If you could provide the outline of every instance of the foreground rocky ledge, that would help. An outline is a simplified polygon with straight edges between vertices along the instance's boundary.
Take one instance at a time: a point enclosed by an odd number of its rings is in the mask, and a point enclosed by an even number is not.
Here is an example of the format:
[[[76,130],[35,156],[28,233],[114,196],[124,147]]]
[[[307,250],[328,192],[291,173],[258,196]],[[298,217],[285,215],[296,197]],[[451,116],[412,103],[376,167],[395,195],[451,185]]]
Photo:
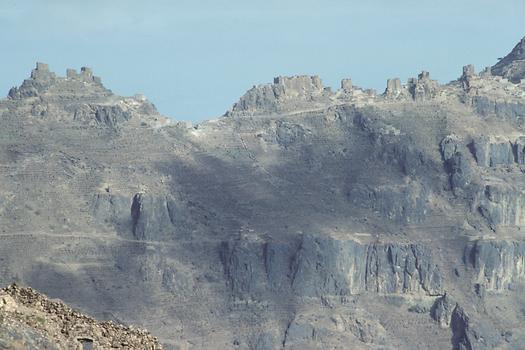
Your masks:
[[[148,331],[116,324],[110,321],[106,322],[99,322],[72,309],[60,301],[53,301],[32,289],[13,284],[0,290],[0,349],[129,349],[144,349],[153,350],[162,348],[158,341]]]

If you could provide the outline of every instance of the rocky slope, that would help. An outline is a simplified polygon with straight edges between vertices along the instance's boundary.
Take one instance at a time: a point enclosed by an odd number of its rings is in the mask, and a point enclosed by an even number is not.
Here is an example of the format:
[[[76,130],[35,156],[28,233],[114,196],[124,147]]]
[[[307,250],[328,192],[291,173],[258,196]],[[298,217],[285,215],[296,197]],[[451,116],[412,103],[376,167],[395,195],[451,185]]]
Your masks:
[[[162,349],[157,340],[146,331],[130,327],[126,327],[108,322],[98,323],[94,320],[71,309],[60,301],[53,301],[29,288],[22,288],[16,285],[10,285],[0,291],[0,349],[7,349],[107,349],[133,349],[148,350]]]
[[[272,84],[253,87],[222,117],[192,127],[163,117],[143,96],[123,97],[111,93],[87,67],[62,77],[51,72],[47,66],[39,63],[29,78],[0,101],[0,283],[22,282],[98,318],[134,324],[150,329],[169,349],[398,349],[460,349],[522,349],[525,297],[519,292],[525,281],[525,251],[522,230],[525,220],[525,86],[521,63],[522,40],[511,54],[479,73],[467,64],[456,80],[442,86],[426,71],[402,84],[399,78],[388,79],[384,94],[357,87],[347,77],[337,91],[324,87],[319,76],[277,77]]]

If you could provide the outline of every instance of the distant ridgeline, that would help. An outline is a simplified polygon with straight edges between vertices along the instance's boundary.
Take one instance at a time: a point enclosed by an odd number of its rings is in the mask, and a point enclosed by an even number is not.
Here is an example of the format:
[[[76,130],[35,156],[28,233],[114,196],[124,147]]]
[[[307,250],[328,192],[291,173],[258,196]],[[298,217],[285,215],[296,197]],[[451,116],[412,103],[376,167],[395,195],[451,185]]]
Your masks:
[[[35,69],[32,69],[30,79],[25,79],[20,87],[15,87],[11,88],[7,96],[12,99],[19,99],[29,97],[36,97],[42,92],[47,90],[51,86],[60,82],[63,83],[67,81],[71,87],[78,88],[82,85],[74,83],[86,83],[95,85],[100,89],[95,89],[96,92],[109,94],[111,90],[104,89],[100,77],[94,76],[91,68],[86,67],[82,67],[79,75],[75,69],[67,69],[67,75],[65,79],[57,76],[55,73],[50,71],[48,64],[38,62]]]
[[[75,69],[67,69],[66,77],[61,77],[50,70],[48,65],[44,63],[37,63],[36,68],[32,70],[30,78],[24,80],[20,86],[11,88],[8,94],[8,99],[0,102],[0,111],[6,107],[16,113],[27,113],[35,117],[48,118],[65,121],[71,120],[87,125],[109,127],[116,130],[125,122],[140,123],[151,126],[167,124],[169,120],[159,114],[154,105],[142,95],[138,94],[131,97],[123,97],[116,95],[110,90],[104,87],[100,77],[94,76],[91,68],[82,67],[79,74]]]
[[[511,52],[492,67],[487,67],[477,75],[473,65],[463,66],[463,72],[460,78],[442,86],[436,81],[430,78],[429,72],[424,71],[419,74],[417,78],[409,78],[406,84],[402,84],[399,78],[388,79],[384,93],[379,94],[374,90],[361,88],[353,85],[351,79],[342,79],[340,89],[334,92],[328,87],[324,87],[319,76],[275,77],[273,84],[268,84],[255,86],[244,94],[225,115],[229,116],[265,114],[270,113],[295,113],[299,111],[317,109],[332,105],[354,104],[358,106],[366,105],[407,101],[439,103],[455,99],[472,106],[483,115],[495,113],[501,116],[514,117],[524,112],[525,108],[519,99],[523,96],[521,80],[525,77],[525,37]]]

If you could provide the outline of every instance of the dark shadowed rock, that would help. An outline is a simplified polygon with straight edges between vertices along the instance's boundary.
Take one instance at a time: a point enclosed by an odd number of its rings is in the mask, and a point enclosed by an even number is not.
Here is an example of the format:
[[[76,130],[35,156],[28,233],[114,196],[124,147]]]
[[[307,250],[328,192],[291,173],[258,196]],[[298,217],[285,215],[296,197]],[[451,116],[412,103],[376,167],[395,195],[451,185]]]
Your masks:
[[[451,326],[451,320],[455,309],[457,305],[455,301],[446,294],[445,295],[437,298],[432,307],[430,311],[431,317],[443,328],[447,328]]]

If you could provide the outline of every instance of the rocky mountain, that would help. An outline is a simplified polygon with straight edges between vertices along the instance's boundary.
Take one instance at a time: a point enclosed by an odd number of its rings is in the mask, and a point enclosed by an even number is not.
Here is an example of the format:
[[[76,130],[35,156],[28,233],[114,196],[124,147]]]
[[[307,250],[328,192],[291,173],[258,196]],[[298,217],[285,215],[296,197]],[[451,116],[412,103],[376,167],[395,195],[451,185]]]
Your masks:
[[[351,79],[342,79],[340,90],[332,91],[316,76],[276,77],[272,83],[253,87],[221,117],[194,126],[163,117],[144,96],[122,97],[110,92],[87,67],[59,77],[40,62],[29,78],[0,101],[0,284],[20,282],[100,319],[148,328],[169,349],[521,349],[525,343],[525,298],[520,291],[525,283],[525,242],[522,231],[525,224],[525,85],[522,64],[523,42],[497,64],[477,73],[471,64],[464,67],[457,80],[442,85],[425,72],[403,84],[399,78],[388,79],[384,94],[352,85]]]

